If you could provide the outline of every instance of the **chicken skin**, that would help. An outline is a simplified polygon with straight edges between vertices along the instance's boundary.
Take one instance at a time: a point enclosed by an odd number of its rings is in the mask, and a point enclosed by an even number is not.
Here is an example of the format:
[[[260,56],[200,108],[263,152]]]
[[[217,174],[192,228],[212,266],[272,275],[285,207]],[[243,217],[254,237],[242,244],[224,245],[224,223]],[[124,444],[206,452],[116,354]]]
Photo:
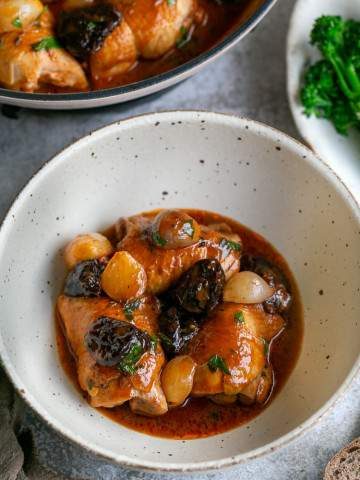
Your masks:
[[[95,86],[101,86],[103,81],[108,82],[112,79],[128,71],[137,62],[138,53],[134,33],[124,19],[105,40],[100,50],[90,55],[90,66],[92,81]]]
[[[83,70],[79,63],[68,53],[55,42],[54,35],[54,19],[49,11],[43,10],[35,22],[24,29],[20,28],[0,34],[0,83],[7,88],[32,92],[37,90],[43,85],[50,85],[78,90],[83,90],[87,88],[88,84]]]
[[[251,385],[256,386],[267,363],[267,344],[284,328],[284,320],[278,315],[265,314],[262,305],[246,305],[231,303],[223,303],[209,316],[202,326],[199,332],[189,343],[186,352],[197,364],[191,396],[203,396],[220,394],[235,395],[241,393]],[[209,360],[215,356],[220,357],[226,367],[213,369],[209,368]]]
[[[187,23],[191,23],[196,7],[196,0],[178,0],[174,2],[151,0],[120,0],[117,6],[122,13],[126,21],[133,33],[139,54],[144,58],[153,59],[161,56],[174,46],[180,34],[180,28]]]
[[[112,4],[123,14],[122,22],[106,39],[100,50],[91,54],[90,59],[90,65],[92,80],[95,86],[104,79],[109,80],[129,70],[136,62],[138,58],[153,59],[159,58],[175,46],[177,40],[181,34],[181,27],[190,26],[197,8],[196,0],[178,0],[174,2],[151,0],[113,0]]]
[[[147,277],[147,288],[150,293],[155,294],[162,293],[178,280],[180,276],[197,262],[204,259],[218,259],[223,269],[227,279],[234,273],[239,270],[240,262],[240,251],[227,249],[224,243],[224,236],[220,233],[201,226],[200,240],[187,247],[175,249],[165,249],[154,246],[149,242],[148,234],[152,219],[139,215],[118,221],[117,228],[119,241],[117,246],[118,250],[126,250],[144,267]]]
[[[177,41],[194,23],[202,21],[201,10],[196,0],[177,0],[173,2],[152,0],[113,0],[109,2],[117,15],[121,14],[121,20],[114,28],[110,28],[98,44],[89,46],[84,57],[76,54],[80,46],[89,42],[89,36],[98,22],[86,20],[87,7],[96,9],[109,4],[100,0],[64,0],[59,9],[55,8],[55,20],[50,10],[45,9],[40,0],[1,0],[0,5],[0,83],[7,88],[33,92],[45,86],[52,86],[79,91],[88,89],[88,82],[82,67],[73,55],[80,60],[88,72],[92,85],[96,88],[103,88],[134,67],[139,58],[150,59],[157,59],[175,47]],[[66,12],[68,18],[85,15],[80,23],[71,27],[70,32],[79,32],[77,37],[72,39],[70,45],[63,41],[63,32],[59,19]],[[78,31],[85,21],[88,29]]]
[[[58,298],[57,309],[64,332],[76,360],[79,386],[89,394],[91,405],[95,406],[112,407],[123,403],[138,396],[140,397],[142,410],[146,412],[147,398],[145,394],[149,393],[151,400],[148,408],[150,415],[154,408],[153,401],[156,391],[157,395],[156,400],[160,405],[163,414],[163,395],[156,385],[153,390],[154,382],[158,382],[159,374],[164,362],[164,357],[161,347],[157,345],[156,350],[145,352],[134,375],[128,376],[123,375],[117,368],[99,365],[96,360],[86,346],[84,339],[92,324],[100,317],[105,316],[119,320],[127,321],[124,310],[120,305],[105,298],[85,298],[81,297],[75,298],[62,295]],[[158,303],[154,298],[144,297],[139,306],[133,314],[133,324],[138,328],[145,331],[151,335],[157,332],[157,325]]]

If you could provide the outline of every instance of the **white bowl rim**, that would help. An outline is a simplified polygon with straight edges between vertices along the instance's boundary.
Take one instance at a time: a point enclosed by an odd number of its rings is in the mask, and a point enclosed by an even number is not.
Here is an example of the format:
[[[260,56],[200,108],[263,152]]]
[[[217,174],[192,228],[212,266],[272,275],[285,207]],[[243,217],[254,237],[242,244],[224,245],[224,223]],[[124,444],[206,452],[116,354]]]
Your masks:
[[[219,470],[224,468],[234,466],[270,454],[293,441],[306,432],[323,418],[344,394],[360,371],[360,354],[347,376],[339,388],[323,406],[304,422],[294,429],[270,443],[245,453],[217,460],[187,463],[168,463],[164,464],[160,462],[130,459],[126,456],[113,454],[88,442],[85,444],[77,434],[70,430],[65,428],[42,407],[31,393],[25,393],[24,385],[11,364],[5,350],[1,335],[0,337],[0,361],[17,392],[30,408],[34,410],[43,420],[46,424],[66,439],[104,460],[132,469],[154,472],[176,472],[181,473]],[[281,141],[286,144],[295,146],[301,152],[303,160],[311,165],[320,167],[332,177],[333,184],[338,186],[347,196],[347,202],[355,213],[360,225],[360,206],[345,184],[324,160],[311,150],[297,140],[275,128],[258,121],[253,120],[230,113],[213,112],[204,110],[169,110],[159,112],[136,115],[122,120],[116,121],[92,131],[62,149],[42,165],[31,177],[12,202],[0,226],[0,240],[6,229],[11,227],[11,215],[12,211],[28,192],[36,182],[52,168],[63,161],[62,156],[68,149],[81,146],[89,137],[93,138],[101,135],[116,125],[121,127],[134,122],[150,121],[154,123],[158,121],[184,119],[188,120],[197,115],[201,115],[203,119],[231,122],[240,127],[250,126],[255,127],[257,132],[261,134],[271,133],[271,137]],[[177,440],[167,439],[171,442]]]

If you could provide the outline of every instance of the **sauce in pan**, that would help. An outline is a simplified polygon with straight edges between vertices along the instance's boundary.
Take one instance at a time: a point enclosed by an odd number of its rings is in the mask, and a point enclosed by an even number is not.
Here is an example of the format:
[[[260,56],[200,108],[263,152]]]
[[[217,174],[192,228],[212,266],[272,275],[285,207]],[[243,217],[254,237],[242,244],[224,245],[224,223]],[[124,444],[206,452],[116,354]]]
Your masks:
[[[99,408],[100,412],[115,421],[129,428],[152,435],[176,439],[187,439],[203,437],[221,433],[244,424],[259,414],[273,399],[284,385],[295,365],[300,352],[303,335],[302,309],[298,290],[294,279],[285,260],[274,248],[271,244],[262,237],[249,229],[230,219],[213,213],[196,210],[186,210],[190,215],[202,225],[224,222],[229,225],[234,232],[240,235],[243,245],[243,254],[261,256],[275,265],[284,273],[289,283],[292,296],[292,304],[290,310],[283,315],[286,321],[286,325],[283,331],[273,339],[270,345],[270,362],[274,371],[274,382],[271,394],[267,402],[263,405],[255,404],[248,407],[237,403],[225,406],[216,404],[206,398],[190,398],[183,406],[170,409],[166,414],[151,418],[133,413],[129,408],[128,403],[111,409]],[[60,322],[57,322],[57,345],[62,366],[73,383],[78,388],[75,362],[70,352],[65,338],[60,327]],[[114,229],[110,229],[106,233],[111,240]]]

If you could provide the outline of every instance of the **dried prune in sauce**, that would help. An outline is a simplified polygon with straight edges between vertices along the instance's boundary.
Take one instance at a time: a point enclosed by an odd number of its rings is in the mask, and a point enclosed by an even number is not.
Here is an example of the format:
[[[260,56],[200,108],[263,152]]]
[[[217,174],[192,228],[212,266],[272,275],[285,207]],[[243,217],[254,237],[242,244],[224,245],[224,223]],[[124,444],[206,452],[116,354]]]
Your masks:
[[[185,310],[190,313],[203,314],[207,314],[215,308],[221,300],[225,283],[225,274],[219,262],[215,259],[205,259],[197,262],[181,276],[176,286],[172,291],[171,295],[174,301]]]
[[[266,312],[272,314],[278,313],[279,314],[285,313],[291,306],[292,300],[291,294],[287,291],[283,285],[281,285],[276,287],[275,293],[269,298],[264,301],[263,305]]]
[[[57,26],[57,36],[64,47],[74,56],[83,59],[90,53],[98,51],[101,47],[105,39],[115,28],[120,22],[122,17],[121,13],[109,4],[101,3],[94,5],[61,12],[58,19]]]
[[[114,366],[118,364],[133,352],[135,348],[143,353],[151,348],[151,340],[149,335],[135,326],[128,322],[111,318],[112,317],[101,316],[92,325],[85,337],[85,344],[88,350],[95,359],[97,364],[104,366]]]
[[[178,354],[183,348],[199,331],[198,321],[190,316],[185,312],[176,307],[173,306],[165,309],[161,314],[159,318],[159,327],[160,331],[159,336],[163,347],[168,356],[172,356]]]
[[[100,296],[102,293],[100,277],[105,265],[98,260],[87,260],[77,264],[69,273],[65,282],[64,293],[69,296],[76,297],[82,296],[89,297],[93,297]]]
[[[249,270],[254,272],[261,276],[269,285],[275,289],[275,293],[269,298],[263,302],[263,304],[265,311],[271,314],[279,313],[280,314],[285,313],[290,308],[292,300],[289,283],[282,271],[270,262],[262,257],[249,255],[245,255],[242,260],[241,270]]]

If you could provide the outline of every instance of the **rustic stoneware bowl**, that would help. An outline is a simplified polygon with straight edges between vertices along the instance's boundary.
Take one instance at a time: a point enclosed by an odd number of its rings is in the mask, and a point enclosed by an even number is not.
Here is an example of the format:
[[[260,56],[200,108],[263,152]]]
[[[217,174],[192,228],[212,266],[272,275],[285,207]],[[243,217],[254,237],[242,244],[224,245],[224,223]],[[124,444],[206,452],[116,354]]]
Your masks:
[[[359,369],[360,334],[359,287],[360,216],[358,207],[345,187],[328,167],[308,149],[280,132],[253,121],[214,113],[188,112],[169,112],[142,116],[110,125],[82,139],[60,153],[36,174],[15,200],[0,230],[0,351],[3,364],[17,389],[27,402],[57,431],[95,454],[127,466],[160,471],[186,471],[218,469],[263,455],[286,444],[313,425],[339,398]],[[287,259],[298,282],[304,307],[305,337],[299,361],[285,387],[264,412],[245,427],[201,440],[179,441],[156,438],[132,431],[109,420],[90,407],[69,381],[59,364],[55,345],[54,304],[65,274],[59,253],[66,243],[79,232],[102,230],[118,217],[158,207],[194,207],[216,211],[234,218],[265,236]]]

